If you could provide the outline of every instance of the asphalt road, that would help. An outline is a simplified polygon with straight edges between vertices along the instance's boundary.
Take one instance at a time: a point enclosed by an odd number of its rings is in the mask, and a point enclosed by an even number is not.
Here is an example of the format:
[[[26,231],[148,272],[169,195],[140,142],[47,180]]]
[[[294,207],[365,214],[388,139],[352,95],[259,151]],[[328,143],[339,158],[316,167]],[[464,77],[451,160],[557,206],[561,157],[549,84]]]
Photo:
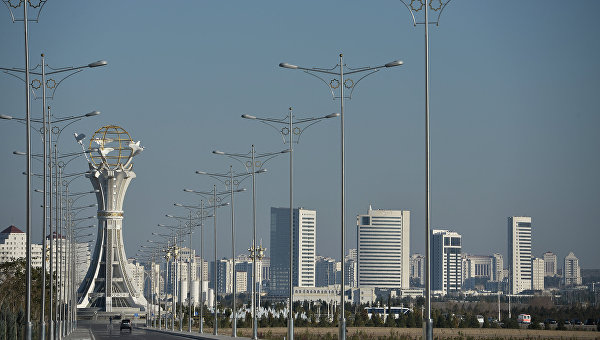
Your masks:
[[[158,340],[163,339],[187,339],[187,338],[171,335],[148,331],[142,328],[135,328],[131,331],[127,330],[119,331],[120,320],[114,320],[111,326],[108,321],[92,321],[82,320],[78,322],[78,329],[66,338],[69,340],[85,340],[122,339],[136,339],[141,340],[150,339],[150,340],[154,339]]]

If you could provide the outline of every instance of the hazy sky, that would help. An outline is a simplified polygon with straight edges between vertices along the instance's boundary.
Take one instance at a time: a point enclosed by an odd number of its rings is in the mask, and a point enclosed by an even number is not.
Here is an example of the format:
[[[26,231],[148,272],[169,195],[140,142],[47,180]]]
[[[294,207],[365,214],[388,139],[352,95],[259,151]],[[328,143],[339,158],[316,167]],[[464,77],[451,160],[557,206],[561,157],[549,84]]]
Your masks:
[[[125,199],[124,239],[129,257],[163,224],[172,223],[163,215],[188,213],[172,203],[198,204],[198,197],[182,192],[183,187],[208,191],[215,181],[195,174],[195,170],[226,171],[232,161],[210,153],[216,149],[243,154],[254,143],[259,153],[285,149],[277,132],[259,123],[240,119],[241,113],[282,118],[290,105],[299,118],[339,112],[339,105],[321,82],[303,73],[277,67],[283,61],[305,66],[334,67],[341,52],[350,67],[379,65],[401,58],[405,66],[387,69],[363,80],[346,106],[347,194],[347,248],[356,247],[356,215],[365,213],[370,203],[377,209],[411,210],[411,253],[424,251],[424,26],[413,27],[409,14],[400,1],[268,1],[104,1],[48,0],[38,23],[30,23],[30,54],[33,67],[44,52],[51,67],[83,65],[103,58],[110,63],[105,68],[89,69],[62,82],[50,104],[56,116],[100,110],[102,115],[70,125],[60,137],[60,150],[66,153],[79,150],[71,134],[76,131],[91,136],[96,129],[109,124],[120,125],[147,148],[135,161],[135,177]],[[599,1],[492,1],[456,0],[447,5],[438,27],[431,26],[431,207],[433,228],[449,228],[462,234],[464,253],[487,254],[507,251],[507,216],[517,215],[533,216],[533,256],[552,250],[561,259],[573,250],[583,268],[597,268],[600,190],[600,148],[598,96],[600,92],[600,30],[597,24]],[[339,258],[340,210],[340,128],[338,119],[320,123],[305,132],[295,154],[295,202],[300,206],[317,210],[317,253]],[[0,120],[0,227],[24,227],[25,160],[11,153],[25,148],[24,126]],[[267,163],[268,172],[257,180],[257,218],[260,238],[269,249],[269,207],[288,205],[288,159],[285,155]],[[11,22],[7,7],[0,8],[0,66],[24,67],[23,24]],[[0,113],[24,117],[24,87],[18,79],[0,73]],[[236,199],[237,254],[249,248],[251,231],[251,191],[240,194]],[[219,256],[231,256],[229,211],[227,207],[219,211]],[[34,242],[41,240],[41,196],[34,193]],[[68,164],[68,172],[84,171],[87,166],[83,157]],[[77,191],[92,189],[85,178],[72,182]],[[207,228],[205,253],[212,254],[212,228]],[[33,117],[40,117],[41,101],[32,101]],[[33,134],[34,152],[41,151],[38,135]],[[33,162],[35,172],[41,172],[40,162]],[[34,178],[33,187],[41,189],[41,182]],[[95,215],[93,208],[79,216]]]

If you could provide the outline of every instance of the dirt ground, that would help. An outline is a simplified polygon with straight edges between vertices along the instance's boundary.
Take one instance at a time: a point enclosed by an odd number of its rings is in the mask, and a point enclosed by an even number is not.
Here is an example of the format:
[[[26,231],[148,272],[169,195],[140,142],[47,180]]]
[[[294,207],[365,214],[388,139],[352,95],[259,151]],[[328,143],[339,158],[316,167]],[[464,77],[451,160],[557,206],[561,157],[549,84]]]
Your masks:
[[[591,339],[600,340],[600,332],[594,331],[575,331],[569,330],[565,331],[547,330],[507,329],[476,329],[462,328],[460,329],[438,328],[434,330],[434,338],[441,339],[466,339],[469,337],[476,339],[548,339]],[[347,332],[349,336],[360,332],[374,337],[396,335],[400,336],[403,335],[415,339],[419,339],[422,335],[422,329],[418,328],[396,328],[374,327],[348,327]],[[294,332],[297,337],[303,334],[320,335],[326,336],[326,334],[337,335],[338,328],[309,328],[297,327]],[[261,328],[258,330],[259,338],[263,339],[282,339],[286,336],[287,328]],[[247,328],[238,328],[239,335],[250,337],[252,330]],[[221,329],[219,334],[231,334],[231,330]]]

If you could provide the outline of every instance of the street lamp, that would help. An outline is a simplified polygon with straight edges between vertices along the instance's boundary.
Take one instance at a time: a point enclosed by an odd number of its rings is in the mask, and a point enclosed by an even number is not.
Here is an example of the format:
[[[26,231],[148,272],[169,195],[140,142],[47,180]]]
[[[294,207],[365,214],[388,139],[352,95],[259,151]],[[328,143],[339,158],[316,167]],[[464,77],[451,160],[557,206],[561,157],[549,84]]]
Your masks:
[[[191,264],[192,260],[191,255],[192,244],[191,233],[191,228],[195,226],[200,226],[200,228],[203,228],[203,219],[208,217],[212,217],[214,215],[204,215],[204,208],[210,209],[214,206],[204,206],[202,199],[200,206],[186,205],[178,203],[175,203],[174,206],[181,207],[189,210],[189,220],[188,225],[190,228],[190,238],[189,242],[190,254],[189,270],[188,281],[188,289],[190,296],[188,300],[188,307],[190,311],[189,316],[188,332],[192,332],[192,311],[195,306],[192,306],[191,299],[192,286],[191,273]],[[200,224],[193,224],[192,210],[198,210],[194,219],[200,219]],[[227,206],[230,203],[222,203],[216,206],[219,207]],[[173,218],[184,219],[184,217],[169,216]],[[203,270],[203,266],[201,270]],[[202,243],[201,248],[202,250]],[[202,235],[202,229],[201,232]]]
[[[438,26],[441,15],[446,6],[451,0],[410,0],[400,0],[410,12],[414,27],[418,24],[424,25],[425,41],[425,147],[426,151],[425,170],[425,228],[426,239],[425,264],[426,264],[425,271],[426,278],[425,283],[425,297],[426,316],[423,321],[424,340],[433,340],[433,322],[431,314],[431,261],[430,198],[430,114],[429,110],[430,82],[429,75],[430,71],[429,52],[429,24],[434,24]],[[430,22],[429,9],[433,10],[438,15]],[[423,17],[420,16],[422,12]]]
[[[232,317],[232,337],[237,337],[237,307],[236,303],[237,289],[237,277],[235,267],[235,228],[234,205],[234,192],[243,192],[246,189],[237,189],[240,183],[251,175],[250,174],[244,173],[238,174],[234,173],[231,165],[228,173],[218,174],[220,173],[210,173],[202,171],[196,171],[196,174],[207,175],[223,183],[230,191],[231,215],[232,248],[233,285]],[[234,191],[234,186],[237,190]]]
[[[74,115],[57,118],[54,123],[70,121],[60,129],[56,125],[53,130],[51,126],[50,111],[48,106],[47,112],[45,103],[46,97],[46,86],[43,87],[43,120],[31,119],[29,116],[24,119],[0,114],[0,119],[9,120],[14,120],[18,122],[23,123],[29,128],[30,122],[42,123],[43,155],[43,161],[44,165],[43,169],[44,185],[42,236],[42,247],[46,249],[46,224],[49,223],[50,231],[52,228],[52,199],[50,199],[50,205],[47,204],[47,193],[48,185],[50,189],[52,193],[52,173],[50,170],[48,178],[48,168],[52,168],[52,157],[49,157],[50,151],[49,147],[52,143],[52,133],[57,134],[57,140],[63,130],[69,125],[83,118],[99,115],[100,111],[94,111],[80,115]],[[41,307],[40,315],[41,339],[45,339],[45,274],[42,278]],[[51,306],[49,310],[50,314],[50,338],[53,339],[54,335],[54,325],[52,319],[52,309]],[[13,152],[15,154],[20,154],[28,156],[28,163],[33,155],[30,154],[30,138],[28,138],[28,152],[23,153]],[[46,273],[46,253],[44,252],[42,256],[42,272]],[[45,85],[44,56],[42,53],[42,80]],[[53,278],[50,274],[50,287],[52,287],[52,282]],[[53,301],[52,292],[50,290],[50,301]],[[50,217],[48,220],[46,215],[49,209]],[[11,72],[19,72],[22,70],[11,70]],[[28,176],[28,181],[30,184],[30,176]],[[5,73],[13,74],[5,70]],[[27,172],[30,173],[30,165]],[[69,157],[62,155],[61,157]]]
[[[346,208],[345,191],[345,146],[344,113],[344,100],[352,98],[353,92],[360,81],[366,77],[375,73],[383,69],[403,65],[403,62],[399,60],[393,61],[380,66],[352,68],[343,63],[343,54],[339,54],[339,63],[332,68],[308,68],[286,63],[280,63],[279,67],[296,70],[301,70],[308,74],[313,76],[322,81],[329,89],[332,95],[333,99],[340,99],[341,149],[341,257],[340,312],[339,335],[339,340],[345,340],[346,335],[344,295],[345,296],[344,260],[345,254],[345,212]],[[335,77],[328,82],[319,75],[325,74]],[[351,78],[344,78],[346,76],[354,74],[360,77],[355,81]],[[293,340],[293,333],[288,333],[289,340]],[[346,95],[344,89],[350,90]],[[339,94],[334,93],[335,90],[339,90]]]
[[[217,193],[216,189],[216,185],[213,185],[213,189],[212,192],[204,192],[188,189],[184,189],[184,192],[194,193],[203,197],[209,197],[209,201],[212,202],[214,227],[214,297],[214,327],[213,334],[217,336],[218,330],[218,303],[218,288],[217,279],[218,275],[217,250],[217,213],[216,209],[220,207],[229,205],[229,203],[221,203],[221,196],[224,195],[229,194],[229,192],[221,192]],[[200,209],[208,208],[212,208],[204,206],[201,201]],[[203,331],[202,327],[198,330],[201,332]],[[201,210],[201,214],[203,214],[203,210]],[[202,290],[202,287],[199,288]]]
[[[241,163],[245,168],[247,174],[251,174],[252,178],[252,194],[253,216],[253,235],[252,248],[256,248],[256,197],[255,174],[265,172],[267,170],[262,168],[269,160],[281,154],[289,152],[288,149],[277,152],[266,153],[260,154],[256,154],[254,145],[252,145],[250,153],[244,154],[240,154],[228,153],[216,150],[212,151],[214,154],[227,156]],[[257,276],[256,253],[252,257],[253,262],[252,279],[252,292],[253,326],[253,332],[252,339],[258,339],[257,330],[258,325],[257,320],[257,311],[255,291],[256,291],[256,280]]]
[[[200,271],[200,285],[199,289],[201,308],[200,306],[199,325],[199,333],[203,333],[203,314],[204,304],[205,304],[203,291],[204,275],[204,258],[203,254],[204,234],[204,219],[206,218],[215,217],[212,215],[205,215],[204,210],[206,207],[203,200],[200,200],[200,206],[197,207],[200,209],[199,215],[200,217],[200,256],[201,260]],[[194,190],[188,189],[183,189],[184,192],[194,193],[202,195],[203,193]]]
[[[243,114],[241,117],[246,119],[255,120],[272,127],[280,133],[283,140],[284,144],[289,144],[289,163],[290,167],[289,178],[289,231],[290,235],[289,246],[289,305],[288,328],[288,338],[293,339],[294,328],[293,323],[293,251],[294,247],[293,240],[293,144],[298,143],[301,135],[307,128],[325,119],[339,117],[339,113],[335,113],[320,117],[307,118],[301,119],[295,119],[291,106],[289,112],[283,119],[269,118],[259,118],[253,115]]]

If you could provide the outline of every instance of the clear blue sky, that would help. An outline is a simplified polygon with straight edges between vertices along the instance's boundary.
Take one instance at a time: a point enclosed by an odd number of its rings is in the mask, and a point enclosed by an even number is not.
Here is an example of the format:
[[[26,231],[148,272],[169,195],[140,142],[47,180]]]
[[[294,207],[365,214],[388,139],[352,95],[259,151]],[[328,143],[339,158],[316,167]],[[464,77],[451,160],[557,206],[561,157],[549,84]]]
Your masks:
[[[172,203],[196,203],[197,198],[182,191],[186,187],[204,190],[212,187],[213,181],[195,174],[195,170],[225,171],[231,162],[210,152],[215,149],[245,153],[253,142],[261,153],[285,148],[273,129],[239,118],[243,112],[260,116],[282,116],[291,105],[298,117],[323,115],[339,111],[339,103],[332,100],[325,85],[305,74],[276,67],[281,62],[327,67],[334,66],[341,51],[349,66],[379,65],[400,58],[406,63],[364,79],[346,106],[348,247],[355,247],[355,216],[369,208],[411,210],[411,253],[424,250],[424,27],[413,27],[408,12],[400,1],[150,1],[47,1],[39,23],[30,25],[30,53],[33,67],[43,51],[52,67],[86,64],[104,58],[110,63],[107,67],[84,71],[61,84],[50,104],[57,115],[102,111],[102,115],[70,126],[61,136],[60,147],[65,152],[78,150],[71,133],[78,132],[91,136],[96,129],[109,124],[120,125],[147,148],[135,161],[136,178],[129,188],[125,203],[124,235],[127,253],[131,257],[159,223],[169,223],[164,214],[186,214]],[[455,0],[445,9],[439,27],[431,27],[431,152],[432,227],[452,228],[463,235],[465,252],[476,254],[507,253],[507,216],[532,215],[534,257],[551,250],[562,258],[573,250],[584,268],[598,268],[597,230],[600,219],[599,149],[600,31],[597,24],[600,2],[594,1],[491,1]],[[295,153],[296,204],[317,210],[318,254],[339,258],[339,120],[331,120],[308,129]],[[0,225],[24,227],[24,160],[12,155],[12,150],[23,150],[25,141],[23,125],[0,121]],[[271,161],[257,183],[259,234],[269,248],[269,207],[288,205],[288,160],[282,157]],[[0,66],[24,67],[22,23],[11,23],[7,8],[0,8]],[[21,116],[24,111],[24,91],[21,81],[0,73],[0,113]],[[248,248],[251,228],[250,191],[237,196],[238,254]],[[229,212],[220,210],[219,256],[230,256]],[[40,209],[36,209],[34,242],[41,240]],[[82,158],[68,165],[73,172],[87,169]],[[91,187],[84,178],[73,184],[82,191]],[[40,100],[32,102],[33,115],[40,116]],[[35,135],[34,151],[41,151]],[[37,193],[33,205],[41,203]],[[207,254],[213,242],[206,242]]]

